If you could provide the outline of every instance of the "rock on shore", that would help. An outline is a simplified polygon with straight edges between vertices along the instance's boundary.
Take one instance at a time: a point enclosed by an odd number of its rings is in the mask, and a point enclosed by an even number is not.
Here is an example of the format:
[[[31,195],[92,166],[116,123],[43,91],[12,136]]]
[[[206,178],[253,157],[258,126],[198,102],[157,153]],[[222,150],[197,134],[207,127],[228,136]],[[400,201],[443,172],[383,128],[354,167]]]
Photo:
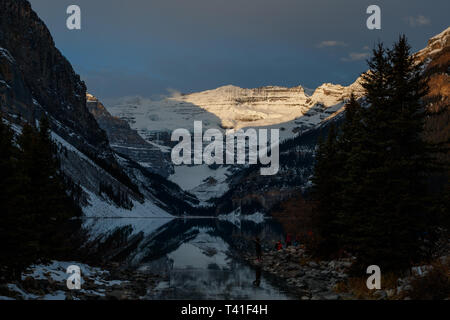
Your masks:
[[[337,260],[325,261],[312,261],[302,248],[298,247],[289,247],[278,251],[272,251],[264,253],[262,261],[259,261],[252,256],[243,257],[251,264],[256,267],[260,267],[263,271],[267,272],[277,277],[284,279],[289,287],[300,295],[302,300],[329,300],[350,299],[354,298],[349,294],[341,293],[337,294],[334,289],[337,284],[348,278],[347,270],[352,264],[354,258],[346,258]]]
[[[152,288],[156,286],[162,278],[161,276],[132,270],[123,270],[118,268],[118,265],[110,264],[106,267],[108,270],[89,266],[85,264],[74,262],[53,261],[49,264],[43,264],[31,266],[23,273],[20,281],[11,282],[0,286],[0,300],[110,300],[136,300],[144,298]],[[69,276],[66,272],[68,265],[76,265],[80,267],[81,271],[81,290],[68,290],[66,282]]]

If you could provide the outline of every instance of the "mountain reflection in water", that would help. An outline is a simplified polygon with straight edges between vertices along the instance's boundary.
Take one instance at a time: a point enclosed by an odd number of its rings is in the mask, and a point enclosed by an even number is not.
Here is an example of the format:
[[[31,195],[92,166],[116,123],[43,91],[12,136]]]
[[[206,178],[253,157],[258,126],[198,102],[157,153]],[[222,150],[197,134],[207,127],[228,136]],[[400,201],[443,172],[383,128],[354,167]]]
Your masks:
[[[244,220],[238,222],[209,218],[198,219],[188,218],[165,219],[159,218],[114,219],[100,218],[83,220],[83,227],[89,235],[92,242],[96,244],[101,255],[106,259],[119,262],[123,267],[166,276],[167,281],[162,281],[155,289],[148,292],[147,299],[291,299],[295,298],[277,281],[245,263],[239,256],[243,254],[255,255],[255,246],[252,239],[258,236],[261,240],[263,249],[272,250],[274,242],[283,238],[283,231],[280,225],[271,219],[258,223]]]

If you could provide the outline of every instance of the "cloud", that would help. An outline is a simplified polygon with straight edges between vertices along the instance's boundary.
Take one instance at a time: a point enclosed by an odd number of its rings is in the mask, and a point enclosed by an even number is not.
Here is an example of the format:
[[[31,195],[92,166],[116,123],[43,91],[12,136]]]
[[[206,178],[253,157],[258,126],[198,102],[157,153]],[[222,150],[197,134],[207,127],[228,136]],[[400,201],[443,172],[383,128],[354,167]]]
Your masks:
[[[350,52],[358,53],[371,52],[372,46],[381,40],[389,46],[399,33],[406,33],[415,50],[421,49],[432,35],[442,31],[440,26],[448,26],[448,15],[438,14],[450,11],[450,0],[433,0],[426,3],[422,0],[398,1],[377,1],[383,4],[383,32],[368,31],[365,26],[367,1],[355,0],[304,0],[300,1],[284,0],[229,0],[225,1],[197,0],[154,0],[150,1],[130,0],[123,7],[123,0],[28,0],[49,27],[57,46],[83,76],[93,94],[102,99],[130,95],[152,96],[167,93],[167,88],[174,88],[185,93],[207,90],[230,83],[243,87],[251,88],[268,85],[294,86],[300,84],[315,88],[324,82],[333,82],[348,85],[364,70],[363,61],[343,62],[341,58],[351,61],[358,56],[349,56]],[[82,33],[67,30],[65,22],[67,6],[75,3],[82,8]],[[416,17],[420,14],[431,20],[431,25],[411,28],[406,17]],[[339,79],[343,73],[349,78]]]
[[[417,17],[411,16],[410,16],[406,18],[405,19],[410,26],[413,27],[418,27],[426,25],[428,25],[431,23],[430,19],[429,19],[422,15],[418,15]]]
[[[323,41],[316,46],[318,48],[336,47],[344,47],[348,45],[345,42],[332,40],[327,40],[329,41]]]
[[[349,53],[348,57],[345,57],[340,60],[348,62],[351,61],[357,61],[364,60],[368,58],[370,54],[366,52],[360,52],[362,53],[355,52],[351,52],[353,53]]]

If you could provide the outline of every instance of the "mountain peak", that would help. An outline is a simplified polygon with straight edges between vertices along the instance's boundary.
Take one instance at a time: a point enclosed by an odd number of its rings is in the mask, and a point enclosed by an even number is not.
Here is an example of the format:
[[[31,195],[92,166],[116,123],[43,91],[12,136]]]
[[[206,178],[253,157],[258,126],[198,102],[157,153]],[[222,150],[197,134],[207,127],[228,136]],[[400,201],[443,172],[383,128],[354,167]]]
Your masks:
[[[415,54],[414,57],[420,61],[424,61],[425,59],[429,59],[433,57],[437,54],[441,52],[442,50],[450,45],[450,27],[449,27],[437,35],[430,38],[426,47]]]

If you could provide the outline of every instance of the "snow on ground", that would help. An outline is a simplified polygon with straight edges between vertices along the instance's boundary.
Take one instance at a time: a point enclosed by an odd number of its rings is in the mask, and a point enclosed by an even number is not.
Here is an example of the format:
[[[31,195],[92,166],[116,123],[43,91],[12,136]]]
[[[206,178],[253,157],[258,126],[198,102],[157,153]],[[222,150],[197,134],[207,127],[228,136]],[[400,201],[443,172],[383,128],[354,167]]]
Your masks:
[[[121,208],[101,198],[95,194],[83,188],[83,190],[89,195],[89,205],[83,208],[83,210],[85,217],[94,218],[106,217],[120,218],[169,218],[171,215],[148,200],[143,203],[133,200],[133,207],[131,211],[124,208]]]
[[[134,200],[132,210],[127,210],[116,206],[110,202],[102,198],[85,188],[82,189],[89,195],[89,205],[83,208],[83,212],[86,217],[128,217],[126,218],[135,217],[160,217],[169,218],[171,215],[150,201],[142,203]],[[101,171],[104,171],[88,157],[63,138],[54,132],[51,132],[51,136],[54,142],[60,147],[64,147],[69,151],[73,152],[81,159]],[[4,119],[3,119],[5,123],[9,124],[16,134],[21,134],[23,128]]]
[[[107,107],[108,111],[113,115],[125,120],[130,124],[131,128],[137,131],[143,138],[148,140],[147,132],[170,132],[179,128],[184,128],[189,130],[193,129],[194,120],[203,122],[204,127],[216,127],[220,126],[220,120],[214,115],[209,113],[195,105],[181,101],[177,101],[177,95],[160,100],[152,100],[140,97],[127,97],[123,98],[115,104]]]
[[[74,265],[80,267],[81,275],[81,288],[78,292],[91,294],[100,296],[104,296],[105,288],[116,286],[119,286],[128,281],[114,280],[104,280],[110,276],[110,272],[99,268],[90,266],[79,262],[69,261],[57,261],[53,260],[48,264],[39,264],[28,267],[23,273],[21,277],[22,281],[26,281],[26,279],[30,277],[34,280],[45,280],[58,283],[62,289],[66,286],[66,282],[70,275],[66,271],[69,266]],[[26,292],[16,284],[8,284],[7,286],[9,290],[18,294],[22,299],[29,300],[65,300],[67,291],[59,290],[46,294],[41,295],[33,294]],[[88,280],[99,286],[98,290],[87,290],[83,289],[83,286],[86,282]],[[0,300],[14,300],[13,298],[5,297],[1,296]]]
[[[170,217],[171,215],[156,205],[152,202],[148,200],[143,203],[133,200],[133,207],[131,211],[124,208],[119,208],[112,203],[102,198],[83,187],[84,192],[88,194],[89,198],[89,205],[83,208],[83,212],[86,217],[128,217],[126,218],[135,217]],[[77,156],[86,161],[103,172],[103,169],[99,168],[94,162],[65,140],[54,132],[52,132],[52,138],[58,145],[63,146],[69,150],[77,154]]]
[[[71,261],[70,262],[64,261],[53,261],[47,265],[43,264],[35,265],[30,266],[22,275],[22,280],[30,276],[36,280],[40,280],[51,279],[58,282],[60,281],[64,281],[68,278],[68,274],[66,272],[67,268],[71,265],[76,265],[80,267],[82,276],[91,277],[108,273],[109,272],[101,269],[77,262]],[[83,280],[80,282],[83,284]]]
[[[31,294],[30,294],[26,292],[20,288],[15,284],[8,284],[7,286],[10,291],[15,292],[19,294],[23,297],[23,299],[27,300],[31,299],[35,299],[39,298],[39,296]]]
[[[75,147],[60,136],[59,135],[52,131],[51,134],[52,140],[59,146],[64,147],[68,150],[73,152],[80,158],[88,162],[93,166],[98,167],[91,159],[81,152]]]

